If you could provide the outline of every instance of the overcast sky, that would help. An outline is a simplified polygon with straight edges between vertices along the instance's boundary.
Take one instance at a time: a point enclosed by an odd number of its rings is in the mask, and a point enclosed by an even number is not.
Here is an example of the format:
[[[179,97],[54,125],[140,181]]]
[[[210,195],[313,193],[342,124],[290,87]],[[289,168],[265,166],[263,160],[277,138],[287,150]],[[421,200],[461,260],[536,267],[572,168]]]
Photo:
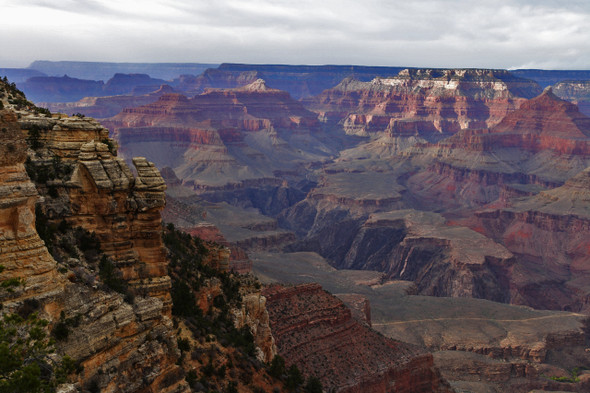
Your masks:
[[[440,67],[590,69],[590,1],[586,0],[402,0],[140,0],[0,0],[0,67],[24,67],[34,60],[62,60],[140,62],[190,62],[213,63],[227,62],[309,64],[343,64]]]

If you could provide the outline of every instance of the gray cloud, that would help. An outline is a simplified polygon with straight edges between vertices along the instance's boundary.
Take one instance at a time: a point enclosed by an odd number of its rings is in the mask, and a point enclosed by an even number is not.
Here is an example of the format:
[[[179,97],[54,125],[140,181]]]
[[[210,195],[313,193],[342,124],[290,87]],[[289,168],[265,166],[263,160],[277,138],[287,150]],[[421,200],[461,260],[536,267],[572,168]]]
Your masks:
[[[145,0],[141,2],[128,0],[4,0],[9,3],[2,9],[8,21],[0,26],[0,35],[11,38],[10,42],[3,41],[0,53],[0,66],[24,65],[35,59],[61,60],[222,62],[395,65],[457,67],[501,67],[590,68],[590,54],[587,48],[590,41],[590,1],[521,0],[472,1],[464,0],[426,0],[404,1],[366,0],[362,2],[347,0],[301,0],[297,2],[281,0]]]

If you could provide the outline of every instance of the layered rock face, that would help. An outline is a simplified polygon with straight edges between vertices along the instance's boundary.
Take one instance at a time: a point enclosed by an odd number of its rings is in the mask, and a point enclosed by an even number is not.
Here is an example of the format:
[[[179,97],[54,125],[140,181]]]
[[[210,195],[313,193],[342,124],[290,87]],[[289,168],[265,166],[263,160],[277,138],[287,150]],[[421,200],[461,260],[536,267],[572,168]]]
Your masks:
[[[139,291],[162,299],[168,308],[170,300],[169,296],[170,280],[166,271],[167,262],[164,248],[161,239],[161,221],[160,212],[165,204],[165,184],[158,171],[153,164],[141,157],[132,159],[138,174],[135,178],[124,161],[112,156],[105,144],[91,141],[81,146],[78,164],[67,186],[71,207],[71,214],[65,219],[75,226],[80,226],[96,234],[101,244],[102,250],[116,261],[117,266],[123,273],[123,278]]]
[[[121,159],[113,156],[116,143],[108,137],[108,130],[92,119],[58,116],[51,118],[32,116],[22,116],[19,122],[23,128],[27,130],[29,139],[34,137],[44,149],[32,160],[37,163],[54,160],[54,156],[74,169],[68,181],[55,181],[49,186],[58,189],[59,199],[46,201],[49,218],[64,219],[73,226],[79,226],[97,235],[104,252],[113,257],[127,280],[139,290],[161,298],[168,308],[170,281],[166,272],[166,256],[161,240],[161,220],[160,213],[165,204],[165,184],[157,169],[144,158],[136,158],[133,163],[139,176],[134,176],[125,162]]]
[[[122,295],[97,288],[95,273],[77,259],[71,262],[80,265],[72,271],[64,268],[63,261],[60,270],[35,229],[35,204],[38,198],[37,190],[25,171],[26,145],[14,112],[2,109],[0,116],[2,145],[0,159],[0,263],[3,267],[0,280],[23,279],[11,292],[2,288],[2,312],[16,312],[26,299],[33,299],[40,316],[49,320],[51,327],[69,320],[76,320],[76,329],[68,329],[67,340],[56,342],[58,353],[69,355],[81,365],[82,372],[71,376],[77,383],[69,387],[75,390],[96,389],[106,392],[187,392],[188,387],[176,362],[179,356],[171,321],[166,315],[169,309],[167,280],[166,294],[156,291],[150,292],[160,297],[139,297],[131,304],[124,302]],[[83,158],[77,169],[77,179],[93,187],[86,188],[86,192],[95,192],[88,205],[100,205],[98,186],[89,173],[85,176],[78,174],[92,166],[90,146],[95,148],[94,154],[110,154],[104,144],[89,142],[84,149]],[[134,190],[137,200],[145,201],[141,207],[146,207],[150,200],[148,196],[153,180],[138,163],[140,175],[137,180],[139,184]],[[99,231],[103,211],[94,211],[95,215],[75,223],[92,228],[91,222]],[[95,135],[95,126],[89,123],[88,127],[70,131],[78,138],[80,134]],[[22,122],[28,124],[36,117],[26,112],[19,112]],[[53,206],[66,203],[60,211],[68,206],[67,198],[53,199]],[[105,176],[98,183],[103,187],[112,180]],[[152,244],[155,240],[146,235],[144,242]],[[112,208],[116,203],[106,203]]]
[[[35,205],[39,198],[38,192],[26,173],[24,165],[27,146],[17,121],[17,117],[14,112],[7,110],[0,110],[0,117],[0,263],[4,268],[1,274],[2,278],[8,280],[12,279],[25,278],[24,287],[19,287],[12,293],[2,290],[2,302],[35,296],[51,296],[62,291],[65,284],[64,278],[57,274],[55,262],[48,252],[35,227]]]
[[[409,280],[415,283],[417,293],[438,296],[472,297],[544,308],[581,311],[586,310],[586,291],[583,287],[587,254],[583,245],[587,241],[582,180],[575,176],[562,187],[563,182],[590,165],[586,147],[590,133],[589,120],[573,104],[563,101],[548,91],[526,102],[489,130],[465,130],[437,143],[420,142],[407,145],[383,137],[344,152],[337,160],[324,166],[317,185],[303,200],[282,213],[280,221],[303,237],[288,250],[318,252],[337,268],[378,270],[390,278]],[[422,213],[408,208],[444,211],[443,216]],[[478,212],[471,218],[473,211],[486,206],[489,210]]]
[[[341,301],[325,292],[317,283],[292,287],[273,286],[264,291],[267,301],[271,324],[279,353],[286,358],[289,364],[296,364],[307,375],[314,375],[321,380],[324,388],[333,389],[338,392],[451,392],[450,388],[433,367],[432,356],[415,347],[385,338],[353,319],[350,310],[345,307]]]
[[[587,283],[590,260],[590,251],[587,246],[590,241],[590,212],[587,202],[590,196],[590,170],[586,169],[568,181],[563,186],[550,190],[541,192],[534,196],[523,198],[512,206],[504,209],[490,209],[478,212],[472,225],[479,227],[482,232],[502,243],[515,254],[519,255],[519,263],[515,265],[511,277],[511,292],[512,302],[542,308],[570,310],[587,313],[589,309]]]
[[[436,144],[418,144],[407,153],[423,166],[430,164],[429,168],[409,178],[407,185],[414,194],[430,201],[436,201],[448,205],[483,205],[496,201],[506,195],[528,194],[538,188],[550,188],[562,185],[564,180],[576,174],[590,164],[590,119],[579,112],[576,106],[558,98],[550,90],[546,90],[543,94],[523,104],[520,109],[508,115],[497,125],[489,130],[473,131],[464,131]]]
[[[148,154],[158,166],[170,166],[185,183],[200,192],[207,189],[243,188],[248,186],[248,182],[258,184],[265,183],[282,184],[275,176],[275,171],[293,170],[304,163],[325,158],[329,149],[313,137],[318,125],[315,114],[305,110],[299,102],[295,101],[285,92],[268,88],[263,80],[258,80],[240,89],[209,91],[190,99],[180,95],[165,95],[153,104],[127,110],[106,122],[119,142],[124,155]],[[169,148],[163,150],[163,144]]]
[[[409,210],[395,212],[372,214],[358,231],[343,261],[338,266],[343,268],[375,270],[384,272],[388,278],[414,281],[417,293],[425,295],[482,298],[502,302],[509,301],[505,276],[514,262],[513,254],[501,245],[465,227],[446,227],[441,216]]]
[[[328,120],[341,121],[345,130],[350,134],[369,135],[384,130],[393,135],[409,136],[416,135],[432,138],[439,134],[452,134],[463,129],[486,128],[497,123],[508,113],[516,109],[524,100],[540,93],[540,88],[534,82],[514,77],[508,71],[488,70],[439,70],[407,69],[400,72],[397,76],[388,78],[377,78],[369,82],[360,82],[353,79],[346,79],[337,86],[308,101],[307,105]]]
[[[48,149],[54,155],[69,162],[77,160],[82,145],[90,141],[108,141],[109,131],[99,123],[93,119],[83,119],[79,117],[70,117],[57,114],[49,118],[37,116],[25,116],[18,120],[21,127],[27,134],[28,139],[34,139],[36,143]]]

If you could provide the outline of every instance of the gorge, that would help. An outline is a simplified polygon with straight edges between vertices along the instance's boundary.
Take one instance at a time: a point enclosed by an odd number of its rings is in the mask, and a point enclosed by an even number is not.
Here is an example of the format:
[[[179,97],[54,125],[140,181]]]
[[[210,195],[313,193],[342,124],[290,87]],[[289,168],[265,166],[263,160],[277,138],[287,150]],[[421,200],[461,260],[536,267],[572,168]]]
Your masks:
[[[585,82],[558,81],[549,89],[518,72],[478,69],[362,68],[224,65],[195,76],[163,81],[151,76],[114,76],[106,96],[87,97],[77,102],[46,104],[53,111],[87,110],[101,119],[50,113],[30,103],[9,84],[2,84],[2,208],[1,281],[15,283],[23,276],[26,283],[2,292],[3,312],[16,313],[35,299],[37,313],[49,321],[50,332],[62,324],[70,327],[66,339],[57,341],[57,353],[74,358],[84,370],[69,376],[69,391],[232,391],[249,392],[289,390],[289,367],[294,365],[308,378],[317,378],[327,392],[475,392],[588,391],[590,384],[588,341],[589,186],[590,120],[584,112]],[[285,360],[285,371],[273,375],[271,364],[276,354]]]

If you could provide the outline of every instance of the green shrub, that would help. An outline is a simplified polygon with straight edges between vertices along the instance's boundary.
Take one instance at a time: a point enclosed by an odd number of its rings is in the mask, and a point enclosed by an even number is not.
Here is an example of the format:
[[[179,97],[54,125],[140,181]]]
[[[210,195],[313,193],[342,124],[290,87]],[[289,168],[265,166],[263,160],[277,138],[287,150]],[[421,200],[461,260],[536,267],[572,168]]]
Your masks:
[[[279,355],[275,355],[270,364],[269,370],[269,374],[274,377],[277,378],[281,378],[285,373],[286,369],[285,362],[284,358]]]
[[[74,371],[75,367],[71,358],[65,357],[58,362],[53,361],[51,355],[54,351],[46,331],[48,321],[38,318],[35,312],[25,319],[16,314],[6,314],[0,318],[0,392],[29,393],[55,392],[56,385],[65,382],[67,375]]]
[[[294,390],[303,384],[304,380],[302,373],[300,371],[297,366],[293,364],[288,370],[285,385],[289,390]]]
[[[320,381],[317,377],[313,376],[309,377],[305,386],[304,387],[304,391],[307,393],[322,393],[323,389],[322,385]]]

